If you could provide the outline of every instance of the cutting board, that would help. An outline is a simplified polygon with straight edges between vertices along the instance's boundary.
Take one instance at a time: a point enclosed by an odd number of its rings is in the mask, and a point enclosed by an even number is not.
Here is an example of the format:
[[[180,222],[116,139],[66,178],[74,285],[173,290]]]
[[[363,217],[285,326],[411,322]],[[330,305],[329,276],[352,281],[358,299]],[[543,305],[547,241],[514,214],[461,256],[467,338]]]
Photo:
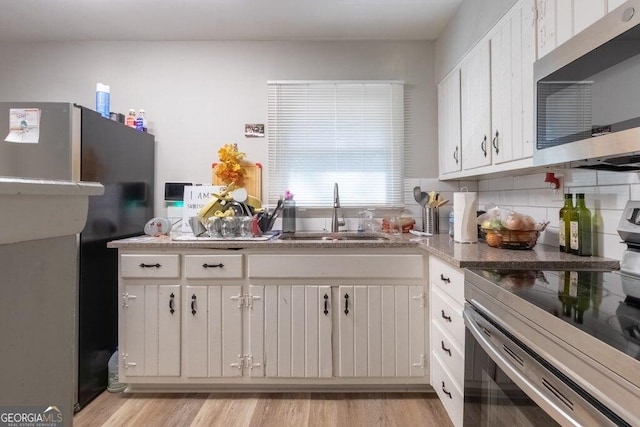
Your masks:
[[[248,194],[260,200],[262,199],[262,187],[261,183],[262,167],[261,163],[241,162],[246,171],[245,183],[244,187],[247,191]],[[213,162],[212,165],[212,184],[217,185],[225,185],[215,174],[218,163]]]

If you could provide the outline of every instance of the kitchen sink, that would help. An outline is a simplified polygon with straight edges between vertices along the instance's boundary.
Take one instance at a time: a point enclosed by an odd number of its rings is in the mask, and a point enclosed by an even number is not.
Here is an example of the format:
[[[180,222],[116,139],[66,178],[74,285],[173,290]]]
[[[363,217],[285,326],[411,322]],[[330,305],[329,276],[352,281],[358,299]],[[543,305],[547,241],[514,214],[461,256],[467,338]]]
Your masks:
[[[278,237],[279,240],[296,241],[385,241],[389,240],[389,237],[383,235],[375,234],[376,235],[371,234],[331,233],[294,233],[290,234],[284,233]]]

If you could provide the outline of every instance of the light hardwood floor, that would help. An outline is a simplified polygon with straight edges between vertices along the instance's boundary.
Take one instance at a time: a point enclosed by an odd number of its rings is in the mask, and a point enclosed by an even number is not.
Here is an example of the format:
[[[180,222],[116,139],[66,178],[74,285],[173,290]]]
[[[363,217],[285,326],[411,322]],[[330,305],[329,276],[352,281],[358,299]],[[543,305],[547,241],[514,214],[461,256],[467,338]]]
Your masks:
[[[313,393],[269,394],[197,394],[193,393],[179,394],[113,394],[105,392],[74,416],[74,426],[215,426],[234,427],[238,426],[271,427],[338,426],[342,427],[377,426],[396,426],[400,427],[427,426],[443,427],[452,425],[441,403],[435,394],[417,393]]]

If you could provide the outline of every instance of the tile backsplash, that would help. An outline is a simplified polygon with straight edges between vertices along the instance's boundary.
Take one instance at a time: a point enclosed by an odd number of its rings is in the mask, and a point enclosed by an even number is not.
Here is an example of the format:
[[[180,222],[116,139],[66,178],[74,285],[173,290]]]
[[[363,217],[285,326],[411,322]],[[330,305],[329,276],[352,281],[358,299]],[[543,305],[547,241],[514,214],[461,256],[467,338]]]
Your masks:
[[[560,178],[565,192],[576,193],[585,193],[586,206],[592,211],[595,231],[594,254],[620,260],[625,245],[621,242],[616,230],[627,200],[640,200],[640,174],[572,169],[554,171]],[[540,243],[557,246],[558,234],[558,213],[563,204],[562,194],[555,194],[544,181],[545,173],[481,180],[477,182],[480,209],[489,202],[530,215],[538,221],[550,221],[548,228],[541,236]]]

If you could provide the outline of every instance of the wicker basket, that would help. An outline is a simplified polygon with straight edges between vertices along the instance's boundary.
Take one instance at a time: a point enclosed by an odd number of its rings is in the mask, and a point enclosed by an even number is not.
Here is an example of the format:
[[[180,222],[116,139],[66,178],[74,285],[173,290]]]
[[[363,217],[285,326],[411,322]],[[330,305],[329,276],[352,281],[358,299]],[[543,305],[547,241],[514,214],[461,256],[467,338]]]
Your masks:
[[[540,232],[537,230],[504,230],[482,229],[487,244],[492,247],[508,249],[531,249],[536,245]]]

